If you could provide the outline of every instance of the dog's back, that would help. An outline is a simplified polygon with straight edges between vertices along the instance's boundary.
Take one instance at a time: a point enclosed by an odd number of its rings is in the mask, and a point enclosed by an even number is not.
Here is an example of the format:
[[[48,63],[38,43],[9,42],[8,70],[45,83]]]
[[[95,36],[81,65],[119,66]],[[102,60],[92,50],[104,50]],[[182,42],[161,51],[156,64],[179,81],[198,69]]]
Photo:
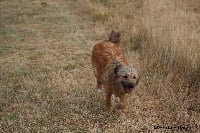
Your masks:
[[[105,70],[105,68],[111,61],[116,60],[124,62],[126,65],[127,63],[126,58],[124,56],[118,45],[118,44],[120,41],[120,34],[121,33],[112,31],[108,38],[108,40],[106,41],[101,42],[95,45],[92,52],[92,63],[95,75],[98,80],[102,80],[102,74]]]

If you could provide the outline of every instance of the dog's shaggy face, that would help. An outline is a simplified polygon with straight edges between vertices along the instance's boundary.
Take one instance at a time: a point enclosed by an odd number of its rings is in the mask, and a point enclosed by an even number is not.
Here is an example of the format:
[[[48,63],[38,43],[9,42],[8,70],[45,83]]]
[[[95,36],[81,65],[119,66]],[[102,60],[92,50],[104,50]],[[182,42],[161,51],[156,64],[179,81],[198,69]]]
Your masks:
[[[114,74],[112,82],[113,89],[119,93],[120,94],[130,93],[133,89],[138,84],[139,80],[139,76],[137,70],[130,66],[122,66],[121,64],[117,64],[114,70]]]

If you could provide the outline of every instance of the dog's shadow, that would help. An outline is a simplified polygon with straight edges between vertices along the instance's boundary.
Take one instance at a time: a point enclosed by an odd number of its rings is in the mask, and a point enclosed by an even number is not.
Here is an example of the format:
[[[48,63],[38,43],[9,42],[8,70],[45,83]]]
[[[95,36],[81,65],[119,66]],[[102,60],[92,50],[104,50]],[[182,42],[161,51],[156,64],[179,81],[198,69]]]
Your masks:
[[[81,100],[79,104],[81,106],[78,108],[82,109],[80,108],[84,109],[85,112],[87,112],[87,115],[83,117],[89,121],[94,124],[99,123],[97,124],[103,127],[107,125],[105,124],[112,123],[118,122],[117,121],[119,117],[119,113],[118,113],[113,110],[109,111],[111,112],[106,111],[105,100],[105,94],[101,93],[100,94],[96,92],[94,90],[90,93],[88,93],[86,94],[88,98],[85,99],[85,98]]]

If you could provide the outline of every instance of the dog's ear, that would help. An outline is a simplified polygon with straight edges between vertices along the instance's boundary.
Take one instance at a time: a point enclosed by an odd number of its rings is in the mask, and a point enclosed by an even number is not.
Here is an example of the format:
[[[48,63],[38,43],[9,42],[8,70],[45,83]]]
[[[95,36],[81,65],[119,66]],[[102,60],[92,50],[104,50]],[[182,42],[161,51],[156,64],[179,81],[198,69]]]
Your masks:
[[[116,62],[114,70],[114,72],[116,75],[122,65],[121,64],[120,62]]]

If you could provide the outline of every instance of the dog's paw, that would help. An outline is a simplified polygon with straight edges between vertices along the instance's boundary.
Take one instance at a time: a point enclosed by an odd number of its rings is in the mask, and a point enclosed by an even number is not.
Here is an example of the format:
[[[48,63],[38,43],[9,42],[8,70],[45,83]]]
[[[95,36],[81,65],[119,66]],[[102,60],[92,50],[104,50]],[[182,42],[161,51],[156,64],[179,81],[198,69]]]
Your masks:
[[[102,93],[102,89],[100,88],[95,89],[97,90],[97,93]]]
[[[119,110],[126,108],[125,107],[125,105],[121,103],[118,104],[114,107]]]

